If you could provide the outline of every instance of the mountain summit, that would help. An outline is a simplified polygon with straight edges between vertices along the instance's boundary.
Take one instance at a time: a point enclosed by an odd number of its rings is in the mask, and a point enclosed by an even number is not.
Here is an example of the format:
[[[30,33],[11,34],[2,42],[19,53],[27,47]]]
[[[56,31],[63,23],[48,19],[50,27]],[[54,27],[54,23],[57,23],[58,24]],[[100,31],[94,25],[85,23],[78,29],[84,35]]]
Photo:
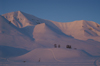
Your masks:
[[[28,14],[25,13],[20,11],[15,11],[17,12],[13,12],[1,15],[3,16],[9,21],[15,25],[17,27],[21,28],[31,25],[36,25],[35,21],[39,20],[38,19],[38,18],[32,15]]]

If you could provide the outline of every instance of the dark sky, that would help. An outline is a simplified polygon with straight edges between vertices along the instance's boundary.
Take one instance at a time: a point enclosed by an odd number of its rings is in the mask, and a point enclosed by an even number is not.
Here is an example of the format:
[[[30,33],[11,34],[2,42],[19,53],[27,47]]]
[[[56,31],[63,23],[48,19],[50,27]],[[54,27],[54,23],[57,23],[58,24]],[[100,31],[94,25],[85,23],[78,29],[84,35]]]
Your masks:
[[[96,22],[100,24],[100,0],[0,0],[0,13],[1,15],[7,13],[15,11],[21,11],[26,13],[31,14],[35,16],[40,18],[45,19],[51,20],[59,22],[71,22],[77,20],[85,20],[92,21]]]

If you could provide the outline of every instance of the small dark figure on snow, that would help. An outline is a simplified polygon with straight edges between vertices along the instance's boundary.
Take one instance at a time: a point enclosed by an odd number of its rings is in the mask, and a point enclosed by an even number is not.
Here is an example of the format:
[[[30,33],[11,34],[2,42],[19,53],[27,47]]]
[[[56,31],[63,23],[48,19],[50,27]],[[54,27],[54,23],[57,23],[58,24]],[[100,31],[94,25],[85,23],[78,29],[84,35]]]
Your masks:
[[[54,47],[57,48],[57,44],[54,44]]]
[[[40,57],[39,60],[38,62],[40,62]]]
[[[58,48],[60,48],[60,45],[58,45]]]
[[[66,48],[70,48],[71,50],[71,45],[67,45]]]
[[[25,63],[27,61],[22,61]]]

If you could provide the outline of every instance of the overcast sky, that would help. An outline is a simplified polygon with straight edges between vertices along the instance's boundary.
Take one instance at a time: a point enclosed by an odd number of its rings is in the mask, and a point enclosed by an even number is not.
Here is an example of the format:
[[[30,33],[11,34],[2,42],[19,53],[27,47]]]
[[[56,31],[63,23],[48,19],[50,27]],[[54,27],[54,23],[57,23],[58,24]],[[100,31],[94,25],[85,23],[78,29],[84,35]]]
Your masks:
[[[100,24],[100,0],[0,0],[0,13],[1,15],[7,13],[17,11],[21,11],[26,13],[31,14],[35,16],[40,18],[45,19],[51,20],[59,22],[71,22],[77,20],[85,20],[92,21],[96,22]]]

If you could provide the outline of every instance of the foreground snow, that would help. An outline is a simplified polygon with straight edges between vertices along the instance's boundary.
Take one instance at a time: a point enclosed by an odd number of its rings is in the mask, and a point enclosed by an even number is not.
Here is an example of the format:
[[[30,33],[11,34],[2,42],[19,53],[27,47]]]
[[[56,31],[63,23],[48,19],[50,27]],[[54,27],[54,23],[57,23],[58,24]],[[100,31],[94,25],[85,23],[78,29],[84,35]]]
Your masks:
[[[38,48],[40,49],[36,49],[29,52],[23,55],[16,57],[4,59],[5,58],[1,58],[0,66],[68,66],[66,65],[71,66],[100,66],[100,56],[91,56],[91,54],[89,55],[90,54],[85,52],[85,51],[77,49],[69,49],[55,48],[49,48],[43,49],[45,48]]]
[[[34,62],[36,63],[32,62],[24,62],[26,63],[22,62],[8,62],[10,63],[7,62],[3,63],[5,62],[1,63],[0,62],[0,66],[100,66],[100,61],[99,63],[96,61],[92,59],[93,60],[86,60],[88,61],[84,60],[74,61],[68,62],[70,61],[66,62],[50,62],[52,63],[48,62],[36,62],[38,63]]]
[[[0,62],[0,66],[100,66],[100,59],[98,58],[75,58],[77,59],[73,58],[69,58],[71,59],[66,59],[68,60],[61,62],[63,61],[49,62],[37,62],[39,61],[35,62],[28,62],[27,61],[25,62],[21,61],[17,62],[19,61],[16,62],[8,60],[4,60],[3,62]]]

